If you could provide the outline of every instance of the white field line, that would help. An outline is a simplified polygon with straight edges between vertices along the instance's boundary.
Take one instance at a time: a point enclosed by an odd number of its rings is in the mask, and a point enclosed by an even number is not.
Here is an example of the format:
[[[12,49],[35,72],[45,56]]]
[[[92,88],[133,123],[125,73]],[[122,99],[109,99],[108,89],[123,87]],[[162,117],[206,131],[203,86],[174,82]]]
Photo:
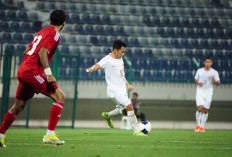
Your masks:
[[[191,147],[193,146],[189,147],[185,147],[181,146],[182,147],[174,146],[153,146],[151,147],[146,147],[149,149],[170,149],[187,150],[232,150],[232,147],[219,147],[221,148],[215,147]],[[35,143],[6,143],[6,145],[24,146],[37,146],[44,145],[42,142],[41,144]],[[119,147],[128,147],[128,145],[108,145],[106,146],[111,146],[116,148],[117,150],[118,148]],[[81,146],[88,145],[89,147],[89,144],[81,144]],[[55,145],[46,145],[49,146],[57,146]],[[102,149],[98,147],[97,147],[96,149]],[[101,148],[104,149],[106,148]]]

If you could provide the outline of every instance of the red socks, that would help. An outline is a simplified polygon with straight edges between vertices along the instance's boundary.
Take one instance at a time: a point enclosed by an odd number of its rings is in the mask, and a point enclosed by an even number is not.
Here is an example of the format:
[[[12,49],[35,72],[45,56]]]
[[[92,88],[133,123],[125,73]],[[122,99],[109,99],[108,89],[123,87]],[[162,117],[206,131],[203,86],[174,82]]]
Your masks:
[[[64,104],[56,102],[54,102],[51,108],[50,113],[50,118],[49,120],[48,129],[54,131],[58,122],[60,118],[63,107]],[[0,132],[1,134],[5,134],[5,132],[6,132],[9,127],[10,129],[10,127],[15,119],[16,119],[17,115],[12,113],[10,110],[5,114],[5,115],[2,123],[0,127]]]
[[[0,127],[0,132],[1,134],[5,134],[5,132],[9,129],[7,128],[11,128],[10,127],[15,119],[16,119],[17,115],[12,113],[10,110],[5,114],[5,115],[2,123]]]
[[[58,122],[60,118],[61,114],[64,104],[56,102],[53,102],[53,104],[50,111],[50,116],[49,120],[48,129],[54,131]]]

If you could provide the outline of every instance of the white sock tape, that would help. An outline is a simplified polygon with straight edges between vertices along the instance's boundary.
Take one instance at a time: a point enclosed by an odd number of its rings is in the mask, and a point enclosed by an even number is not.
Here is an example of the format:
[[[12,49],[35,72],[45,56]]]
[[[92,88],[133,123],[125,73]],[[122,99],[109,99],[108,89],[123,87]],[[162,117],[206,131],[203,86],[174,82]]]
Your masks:
[[[45,68],[44,70],[46,75],[49,76],[47,75],[52,75],[52,72],[50,68]]]

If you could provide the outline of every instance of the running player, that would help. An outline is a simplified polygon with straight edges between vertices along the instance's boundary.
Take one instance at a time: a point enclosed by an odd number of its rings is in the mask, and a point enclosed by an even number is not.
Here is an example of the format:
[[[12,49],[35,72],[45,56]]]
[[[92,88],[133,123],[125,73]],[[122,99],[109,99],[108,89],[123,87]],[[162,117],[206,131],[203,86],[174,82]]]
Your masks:
[[[205,132],[204,126],[205,126],[208,116],[208,111],[210,107],[213,93],[213,84],[220,85],[220,81],[218,72],[215,69],[211,68],[212,64],[212,60],[210,57],[206,57],[204,61],[204,67],[197,70],[195,77],[195,83],[197,84],[196,97],[196,103],[197,107],[196,116],[196,123],[197,125],[195,129],[195,132]]]
[[[17,77],[19,82],[16,93],[16,97],[15,104],[9,110],[5,115],[2,123],[0,127],[0,147],[5,147],[4,142],[4,137],[6,132],[16,118],[19,113],[23,110],[26,105],[28,100],[33,97],[35,93],[41,93],[53,99],[54,101],[51,108],[50,112],[50,116],[49,120],[48,127],[46,134],[43,138],[43,143],[48,144],[53,144],[60,145],[64,144],[64,141],[60,141],[57,137],[55,133],[55,129],[58,122],[59,121],[64,104],[65,95],[56,83],[56,80],[52,74],[49,64],[56,50],[58,44],[60,40],[60,36],[59,32],[62,30],[66,23],[66,15],[64,11],[60,10],[54,10],[50,15],[50,23],[51,25],[43,29],[36,34],[33,40],[25,51],[24,54],[24,58],[18,70]]]
[[[105,77],[107,84],[107,95],[117,104],[116,109],[108,113],[104,112],[102,113],[102,117],[106,120],[107,120],[108,125],[112,128],[114,127],[112,121],[111,122],[111,117],[122,114],[123,113],[127,115],[131,126],[134,132],[134,135],[139,136],[147,136],[138,130],[137,121],[131,101],[128,98],[127,92],[127,88],[131,91],[133,91],[133,87],[129,84],[125,78],[124,67],[124,63],[122,58],[124,55],[126,47],[126,44],[120,40],[115,40],[113,46],[113,51],[100,60],[99,62],[91,67],[86,69],[87,72],[93,72],[101,68],[103,68],[105,72]],[[125,112],[122,111],[127,111]]]

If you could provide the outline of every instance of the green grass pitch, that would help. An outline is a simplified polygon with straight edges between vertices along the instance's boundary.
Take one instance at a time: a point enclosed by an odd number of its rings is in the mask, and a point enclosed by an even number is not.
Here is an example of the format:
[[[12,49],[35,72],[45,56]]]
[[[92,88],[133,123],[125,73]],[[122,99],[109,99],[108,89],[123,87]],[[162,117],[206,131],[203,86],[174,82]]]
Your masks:
[[[65,145],[61,146],[48,145],[42,144],[42,138],[46,130],[47,129],[15,129],[13,128],[9,130],[5,139],[6,148],[0,148],[0,157],[157,157],[196,157],[232,157],[232,131],[213,131],[209,130],[204,133],[194,133],[193,130],[153,130],[148,137],[137,137],[133,136],[131,131],[112,129],[57,129],[60,139],[65,140]]]

